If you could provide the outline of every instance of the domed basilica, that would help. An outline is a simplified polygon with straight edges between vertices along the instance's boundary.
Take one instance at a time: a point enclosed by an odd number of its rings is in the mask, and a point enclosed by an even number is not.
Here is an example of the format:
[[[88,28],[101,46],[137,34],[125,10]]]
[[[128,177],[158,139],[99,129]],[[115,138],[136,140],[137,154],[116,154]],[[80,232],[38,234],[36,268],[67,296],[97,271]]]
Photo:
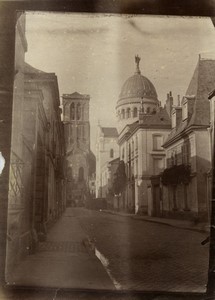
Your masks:
[[[118,122],[118,128],[119,132],[126,126],[124,125],[130,124],[138,120],[140,108],[146,115],[155,114],[159,109],[160,104],[157,97],[157,93],[155,88],[151,81],[146,77],[142,75],[140,69],[139,65],[140,61],[140,56],[135,56],[136,69],[134,75],[128,78],[123,85],[117,102],[116,109],[117,116]]]
[[[116,106],[118,139],[115,142],[119,150],[119,154],[118,161],[124,161],[127,180],[126,187],[120,197],[114,198],[111,183],[113,182],[116,170],[116,158],[113,160],[107,156],[102,160],[98,159],[97,164],[101,165],[98,169],[102,173],[95,176],[104,180],[97,181],[96,188],[102,190],[100,197],[105,197],[108,201],[110,208],[123,210],[136,213],[140,212],[151,215],[155,208],[150,205],[151,201],[150,197],[151,193],[152,183],[151,178],[158,175],[164,169],[165,161],[165,153],[162,146],[171,129],[170,113],[173,102],[171,94],[168,97],[165,107],[162,107],[155,88],[152,82],[146,77],[141,74],[140,67],[140,57],[135,55],[135,61],[136,69],[134,74],[126,80],[122,87]],[[95,155],[100,159],[102,154],[108,151],[108,141],[102,143],[106,146],[99,147],[101,138],[99,135],[97,139],[98,149],[103,149]]]

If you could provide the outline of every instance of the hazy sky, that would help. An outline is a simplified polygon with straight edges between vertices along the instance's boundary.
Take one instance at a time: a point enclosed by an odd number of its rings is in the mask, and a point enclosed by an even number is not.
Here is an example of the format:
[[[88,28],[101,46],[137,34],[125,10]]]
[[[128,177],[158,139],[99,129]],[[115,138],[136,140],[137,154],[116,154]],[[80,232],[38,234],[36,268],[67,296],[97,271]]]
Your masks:
[[[198,60],[198,55],[200,53],[215,52],[215,31],[210,18],[182,17],[138,16],[86,14],[27,13],[26,24],[26,35],[28,43],[28,50],[25,60],[33,66],[46,72],[55,72],[58,78],[60,94],[77,92],[91,95],[90,107],[91,137],[92,150],[95,151],[95,135],[98,119],[103,126],[116,126],[115,107],[121,88],[126,79],[134,74],[135,68],[134,57],[137,53],[141,58],[140,67],[142,74],[150,79],[155,87],[160,101],[164,103],[167,92],[172,91],[176,101],[177,94],[184,95]]]

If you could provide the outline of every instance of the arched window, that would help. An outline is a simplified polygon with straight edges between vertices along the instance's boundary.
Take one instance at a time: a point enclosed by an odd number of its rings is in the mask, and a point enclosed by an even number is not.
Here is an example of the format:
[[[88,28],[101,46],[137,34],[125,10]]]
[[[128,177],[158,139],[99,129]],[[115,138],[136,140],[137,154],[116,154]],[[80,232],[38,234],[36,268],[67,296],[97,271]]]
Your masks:
[[[138,148],[138,136],[136,134],[136,151]]]
[[[137,107],[135,107],[133,111],[133,117],[137,117]]]
[[[150,113],[150,107],[147,107],[147,113]]]
[[[125,119],[125,110],[123,108],[121,112],[122,119]]]
[[[77,116],[77,120],[80,120],[81,118],[81,106],[79,102],[77,105],[76,116]]]
[[[130,118],[131,116],[131,112],[130,108],[127,108],[127,118]]]
[[[114,156],[114,150],[112,149],[110,149],[110,158],[113,158]]]
[[[70,116],[71,120],[75,120],[75,105],[73,102],[70,106]]]
[[[78,180],[81,181],[85,180],[84,179],[84,168],[82,167],[80,167],[79,170]]]

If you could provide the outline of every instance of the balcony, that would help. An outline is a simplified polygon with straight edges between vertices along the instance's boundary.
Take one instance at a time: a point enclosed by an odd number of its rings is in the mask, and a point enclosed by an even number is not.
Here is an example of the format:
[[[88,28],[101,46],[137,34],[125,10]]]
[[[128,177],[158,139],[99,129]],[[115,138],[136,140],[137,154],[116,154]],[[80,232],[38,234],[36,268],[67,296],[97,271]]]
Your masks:
[[[170,185],[185,184],[189,184],[189,183],[191,179],[191,166],[189,165],[181,164],[179,165],[174,165],[164,170],[161,176],[161,180],[163,185]]]

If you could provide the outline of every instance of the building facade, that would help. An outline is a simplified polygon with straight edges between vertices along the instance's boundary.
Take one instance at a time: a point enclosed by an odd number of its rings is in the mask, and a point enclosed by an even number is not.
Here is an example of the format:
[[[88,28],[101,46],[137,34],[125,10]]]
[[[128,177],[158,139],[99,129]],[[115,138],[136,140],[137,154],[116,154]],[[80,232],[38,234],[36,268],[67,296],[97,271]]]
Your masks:
[[[119,147],[117,142],[118,140],[118,133],[116,128],[112,127],[102,127],[99,123],[97,132],[96,149],[96,198],[106,197],[106,184],[108,179],[108,173],[107,164],[114,159],[119,157]]]
[[[152,215],[153,200],[148,189],[151,184],[151,176],[158,175],[163,171],[165,162],[165,153],[162,144],[167,137],[170,131],[170,120],[165,108],[160,107],[156,114],[148,115],[143,112],[139,112],[139,121],[125,127],[119,136],[120,160],[124,161],[126,168],[127,180],[127,184],[124,195],[124,207],[121,208],[132,212]]]
[[[215,61],[211,59],[205,59],[200,57],[193,76],[187,90],[186,94],[183,98],[180,106],[174,107],[172,111],[172,129],[170,134],[163,146],[166,153],[166,168],[163,177],[163,215],[166,216],[187,218],[205,221],[209,219],[211,186],[211,151],[210,132],[209,128],[210,124],[210,111],[208,97],[209,92],[214,89],[215,81],[214,69],[215,67]],[[171,180],[174,174],[175,180]]]
[[[65,145],[63,124],[61,120],[61,113],[60,102],[57,78],[54,73],[47,73],[36,69],[26,63],[25,66],[25,105],[24,114],[25,120],[23,128],[25,137],[27,142],[35,147],[37,155],[36,154],[34,165],[36,169],[34,182],[35,186],[35,196],[36,202],[35,210],[38,217],[34,220],[37,224],[38,230],[42,233],[47,225],[54,220],[61,214],[65,207],[65,178],[64,174],[65,156]]]
[[[10,274],[17,263],[26,255],[35,251],[37,242],[45,239],[47,227],[51,225],[61,214],[65,206],[64,197],[64,157],[65,153],[64,142],[63,125],[60,118],[61,113],[57,78],[55,74],[51,73],[46,73],[36,69],[25,63],[25,53],[27,50],[27,44],[25,38],[25,15],[21,15],[17,23],[16,36],[16,46],[15,69],[13,109],[12,132],[12,142],[9,181],[9,187],[7,245],[7,252],[6,275]]]

